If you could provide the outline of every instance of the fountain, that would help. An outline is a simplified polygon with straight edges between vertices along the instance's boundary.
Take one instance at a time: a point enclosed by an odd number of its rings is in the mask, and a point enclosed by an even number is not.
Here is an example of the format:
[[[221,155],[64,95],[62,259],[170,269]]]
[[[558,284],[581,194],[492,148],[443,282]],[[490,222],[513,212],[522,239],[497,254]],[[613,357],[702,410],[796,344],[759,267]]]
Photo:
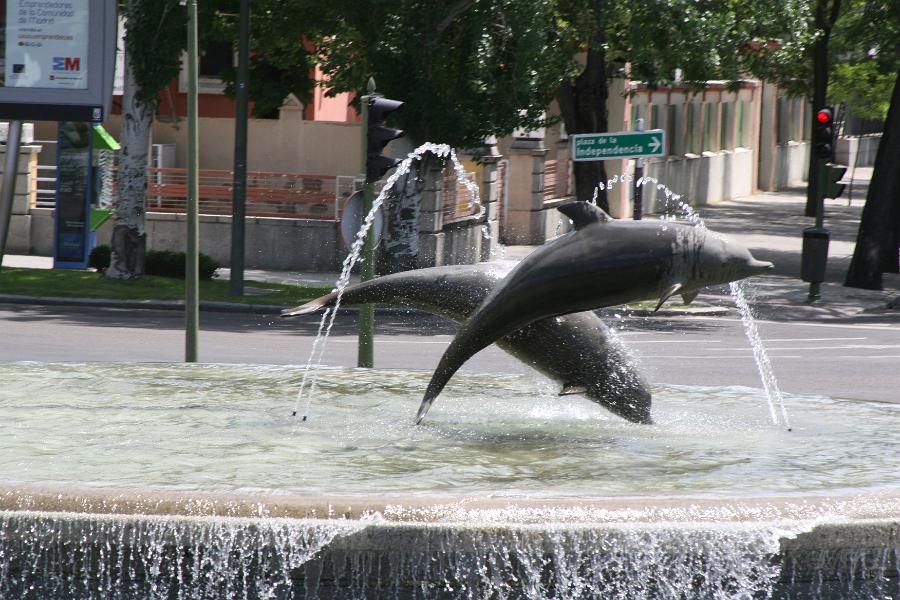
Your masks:
[[[900,449],[897,406],[781,393],[792,418],[792,431],[772,425],[765,389],[653,385],[653,425],[633,423],[580,396],[558,396],[559,386],[523,376],[455,374],[421,426],[412,421],[429,376],[420,372],[319,368],[314,394],[305,395],[310,420],[287,419],[287,407],[309,372],[302,368],[254,365],[0,364],[0,598],[154,599],[237,598],[885,598],[899,594],[900,526],[894,459]]]

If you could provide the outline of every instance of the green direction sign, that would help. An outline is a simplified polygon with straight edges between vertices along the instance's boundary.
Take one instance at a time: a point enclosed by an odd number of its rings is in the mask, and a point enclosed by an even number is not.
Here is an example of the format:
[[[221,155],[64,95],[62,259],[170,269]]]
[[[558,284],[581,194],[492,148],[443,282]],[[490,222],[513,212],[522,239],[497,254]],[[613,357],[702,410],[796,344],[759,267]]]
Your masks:
[[[665,156],[665,138],[664,131],[659,129],[644,131],[632,131],[585,134],[578,134],[570,136],[573,161],[585,161],[608,160],[638,157]]]

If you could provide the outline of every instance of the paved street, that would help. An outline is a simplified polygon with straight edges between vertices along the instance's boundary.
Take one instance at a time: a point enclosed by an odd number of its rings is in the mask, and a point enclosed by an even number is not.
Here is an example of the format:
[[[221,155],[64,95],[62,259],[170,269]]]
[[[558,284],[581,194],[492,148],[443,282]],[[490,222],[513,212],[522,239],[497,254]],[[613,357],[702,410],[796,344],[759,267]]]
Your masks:
[[[770,321],[758,323],[779,382],[786,392],[894,402],[900,402],[900,337],[896,323]],[[6,305],[0,307],[4,343],[0,349],[0,361],[100,361],[177,362],[183,360],[183,317],[176,311],[132,310],[70,307],[33,307]],[[761,388],[759,374],[737,313],[723,316],[608,318],[620,331],[627,345],[635,351],[650,382],[691,385],[737,385]],[[306,364],[319,319],[283,320],[276,316],[205,312],[201,316],[200,360],[204,362],[243,363]],[[422,315],[390,315],[377,318],[376,365],[381,368],[431,371],[456,330],[452,323]],[[327,346],[324,363],[336,366],[355,366],[356,357],[355,319],[350,315],[341,315]],[[529,370],[494,346],[477,355],[463,370],[470,372],[525,372]]]

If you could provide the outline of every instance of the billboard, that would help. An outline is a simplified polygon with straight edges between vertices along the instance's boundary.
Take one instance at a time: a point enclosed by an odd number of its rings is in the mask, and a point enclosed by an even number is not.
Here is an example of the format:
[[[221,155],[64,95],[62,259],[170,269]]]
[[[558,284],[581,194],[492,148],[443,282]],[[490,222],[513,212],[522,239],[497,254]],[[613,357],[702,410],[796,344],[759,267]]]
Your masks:
[[[0,65],[0,118],[13,119],[101,121],[107,118],[113,80],[113,71],[116,59],[117,21],[115,0],[0,0]]]

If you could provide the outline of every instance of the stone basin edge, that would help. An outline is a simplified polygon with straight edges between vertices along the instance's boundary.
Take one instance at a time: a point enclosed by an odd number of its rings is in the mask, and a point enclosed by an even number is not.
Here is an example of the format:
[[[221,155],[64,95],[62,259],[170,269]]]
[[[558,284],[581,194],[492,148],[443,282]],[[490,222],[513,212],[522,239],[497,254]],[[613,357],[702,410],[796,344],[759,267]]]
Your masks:
[[[705,496],[627,497],[547,497],[488,494],[322,494],[226,493],[85,487],[29,484],[18,485],[0,484],[0,511],[13,512],[72,513],[108,515],[310,519],[377,520],[383,523],[422,523],[559,524],[726,523],[799,521],[827,522],[856,521],[900,521],[900,489],[828,493],[804,495],[719,497]]]

